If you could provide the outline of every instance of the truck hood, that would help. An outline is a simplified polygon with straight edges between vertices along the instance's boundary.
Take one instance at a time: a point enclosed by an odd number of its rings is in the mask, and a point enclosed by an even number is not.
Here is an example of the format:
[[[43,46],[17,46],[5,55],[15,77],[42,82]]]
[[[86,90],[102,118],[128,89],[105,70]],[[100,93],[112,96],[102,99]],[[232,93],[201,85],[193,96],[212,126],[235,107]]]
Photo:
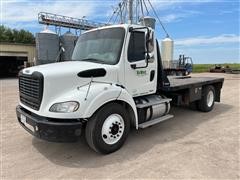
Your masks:
[[[78,77],[78,73],[88,70],[99,68],[102,68],[106,70],[105,76],[101,77],[94,77],[93,80],[103,84],[110,83],[118,83],[118,70],[117,66],[111,65],[101,64],[89,62],[73,61],[68,61],[66,62],[62,62],[50,64],[42,65],[23,69],[23,74],[27,74],[31,75],[35,71],[42,73],[44,78],[43,81],[44,82],[43,89],[43,96],[41,105],[40,110],[43,108],[47,108],[46,111],[49,109],[49,102],[56,102],[59,97],[65,97],[65,101],[71,101],[73,93],[82,93],[86,94],[85,90],[81,92],[77,90],[81,87],[87,86],[91,80],[91,78],[85,77]]]
[[[41,72],[44,76],[51,76],[60,75],[64,74],[65,75],[69,74],[76,75],[80,72],[86,70],[98,68],[104,68],[107,72],[113,68],[113,65],[100,64],[96,63],[89,62],[83,61],[66,61],[64,62],[54,63],[36,66],[28,68],[25,68],[23,71],[24,74],[31,74],[35,71]]]
[[[118,68],[116,66],[112,65],[101,64],[89,62],[77,61],[67,61],[63,62],[55,63],[26,68],[23,70],[23,74],[27,74],[31,75],[32,73],[36,71],[42,73],[44,77],[44,85],[51,84],[51,86],[53,86],[58,87],[63,85],[66,88],[68,88],[67,86],[69,83],[69,88],[72,87],[75,85],[80,85],[80,86],[89,82],[91,78],[84,77],[80,77],[77,75],[81,72],[88,70],[101,68],[106,70],[106,75],[102,77],[94,77],[93,79],[97,81],[108,82],[117,83],[118,77],[117,78],[118,72],[117,73]]]

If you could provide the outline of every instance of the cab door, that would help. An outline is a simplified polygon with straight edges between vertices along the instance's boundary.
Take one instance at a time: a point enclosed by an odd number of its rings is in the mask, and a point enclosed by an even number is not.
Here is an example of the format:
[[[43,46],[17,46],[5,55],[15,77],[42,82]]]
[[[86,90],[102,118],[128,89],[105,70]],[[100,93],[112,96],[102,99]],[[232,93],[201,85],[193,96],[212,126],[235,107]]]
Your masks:
[[[147,57],[147,52],[146,41],[147,43],[146,35],[147,31],[148,30],[145,29],[141,30],[135,30],[129,33],[127,40],[128,45],[126,46],[125,55],[125,86],[129,93],[134,97],[146,95],[155,93],[156,92],[157,80],[157,62],[156,62],[154,54],[155,50],[155,43],[154,38],[152,32],[151,38],[148,42],[149,55],[150,57],[147,62],[146,55]]]

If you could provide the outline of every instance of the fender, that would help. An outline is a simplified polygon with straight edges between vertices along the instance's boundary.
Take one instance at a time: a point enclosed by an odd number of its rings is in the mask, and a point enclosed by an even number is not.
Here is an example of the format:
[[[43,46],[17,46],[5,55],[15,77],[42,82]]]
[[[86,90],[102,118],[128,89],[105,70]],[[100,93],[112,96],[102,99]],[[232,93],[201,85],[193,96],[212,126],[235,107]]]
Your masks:
[[[81,105],[80,110],[81,118],[88,118],[92,116],[97,110],[105,104],[111,101],[116,101],[119,96],[121,92],[121,87],[119,87],[113,84],[99,83],[92,83],[91,87],[90,88],[89,93],[86,98],[84,97],[81,98],[80,107]],[[83,90],[84,91],[86,92],[87,91],[86,86],[85,86]]]
[[[134,101],[132,97],[128,92],[126,89],[122,88],[122,89],[121,93],[117,99],[118,100],[124,101],[125,102],[130,105],[134,113],[135,119],[135,126],[137,130],[138,128],[138,116],[136,106]]]
[[[84,109],[85,109],[82,115],[83,118],[88,118],[92,116],[97,110],[105,104],[109,102],[119,100],[124,102],[128,104],[132,109],[134,113],[136,130],[137,128],[138,130],[138,117],[136,108],[135,103],[132,97],[124,88],[114,85],[98,84],[94,84],[89,93],[89,97],[87,101],[84,103],[84,107],[82,106],[80,106]],[[102,90],[105,89],[104,91]]]

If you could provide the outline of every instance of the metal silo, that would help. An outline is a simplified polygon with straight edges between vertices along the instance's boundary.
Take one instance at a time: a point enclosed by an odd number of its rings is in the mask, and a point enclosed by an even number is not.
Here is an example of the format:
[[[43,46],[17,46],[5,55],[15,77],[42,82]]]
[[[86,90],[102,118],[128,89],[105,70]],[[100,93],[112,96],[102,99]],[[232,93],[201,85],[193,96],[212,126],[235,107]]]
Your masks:
[[[156,29],[155,28],[156,21],[155,18],[148,16],[144,17],[140,19],[140,24],[143,26],[151,27],[152,29]]]
[[[56,62],[56,58],[58,57],[59,50],[60,48],[59,43],[60,45],[59,37],[55,32],[51,31],[46,29],[46,30],[36,34],[36,46],[37,54],[36,65],[46,64]]]
[[[64,61],[71,60],[71,58],[76,42],[78,37],[70,32],[69,31],[67,32],[61,36],[60,37],[61,46],[63,47],[65,51],[63,53],[62,51],[61,57],[61,61]]]
[[[161,43],[161,56],[164,68],[170,68],[171,66],[171,64],[173,60],[173,51],[174,41],[168,37],[164,39],[163,39]]]

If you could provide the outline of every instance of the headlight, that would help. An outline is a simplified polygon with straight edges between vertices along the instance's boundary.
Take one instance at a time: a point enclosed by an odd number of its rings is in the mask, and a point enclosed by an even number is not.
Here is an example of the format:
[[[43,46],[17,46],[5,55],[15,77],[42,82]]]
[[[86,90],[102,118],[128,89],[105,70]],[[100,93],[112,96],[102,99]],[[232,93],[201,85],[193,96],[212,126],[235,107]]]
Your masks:
[[[49,111],[54,112],[67,113],[71,112],[75,112],[79,107],[79,103],[74,101],[67,101],[69,102],[65,102],[57,103],[53,104],[50,108]]]

